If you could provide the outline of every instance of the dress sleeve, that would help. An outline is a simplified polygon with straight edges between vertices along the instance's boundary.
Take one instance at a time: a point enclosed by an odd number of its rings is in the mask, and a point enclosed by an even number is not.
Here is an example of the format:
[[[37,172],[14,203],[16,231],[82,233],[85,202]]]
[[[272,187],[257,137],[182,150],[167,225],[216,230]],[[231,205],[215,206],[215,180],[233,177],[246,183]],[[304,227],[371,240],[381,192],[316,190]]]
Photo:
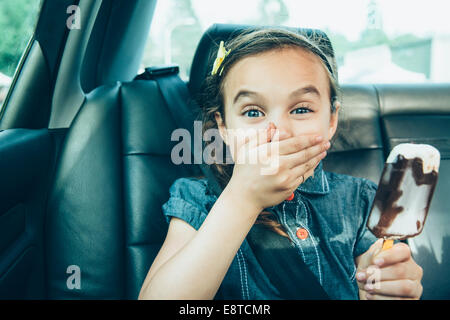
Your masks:
[[[197,230],[199,229],[213,205],[216,199],[216,197],[207,192],[207,183],[204,179],[190,178],[178,178],[172,185],[169,190],[170,194],[169,200],[163,204],[162,209],[167,222],[170,222],[171,217],[176,217],[185,221]]]
[[[366,226],[367,222],[371,209],[372,205],[377,189],[377,184],[369,180],[366,180],[366,184],[362,186],[361,195],[362,199],[361,200],[362,213],[361,222],[358,230],[356,244],[353,252],[354,258],[355,258],[367,251],[369,248],[377,239],[370,231]]]

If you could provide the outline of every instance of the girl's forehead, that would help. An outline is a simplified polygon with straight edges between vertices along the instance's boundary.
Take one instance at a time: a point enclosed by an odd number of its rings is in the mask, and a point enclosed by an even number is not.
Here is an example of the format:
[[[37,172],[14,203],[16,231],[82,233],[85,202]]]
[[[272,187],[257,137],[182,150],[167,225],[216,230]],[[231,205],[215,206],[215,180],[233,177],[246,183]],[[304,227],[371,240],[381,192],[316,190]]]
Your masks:
[[[228,72],[224,81],[224,93],[226,98],[242,89],[252,89],[265,91],[279,89],[288,91],[296,89],[299,85],[308,83],[317,87],[324,94],[329,93],[329,80],[326,68],[318,56],[308,50],[300,48],[289,47],[287,48],[272,50],[254,55],[244,57],[233,65]]]

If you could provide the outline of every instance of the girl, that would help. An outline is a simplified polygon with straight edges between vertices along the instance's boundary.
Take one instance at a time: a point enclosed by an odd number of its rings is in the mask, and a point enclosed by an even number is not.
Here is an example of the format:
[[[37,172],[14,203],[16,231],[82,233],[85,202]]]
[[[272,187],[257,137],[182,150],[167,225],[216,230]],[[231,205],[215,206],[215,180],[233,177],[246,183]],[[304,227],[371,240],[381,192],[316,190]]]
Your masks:
[[[177,179],[170,189],[170,199],[162,208],[170,224],[166,238],[146,277],[139,296],[142,299],[280,299],[279,293],[258,263],[245,237],[254,223],[262,223],[293,242],[305,263],[332,299],[418,299],[422,292],[422,270],[413,260],[408,246],[400,242],[388,250],[380,252],[381,244],[365,227],[377,186],[370,180],[322,171],[322,161],[337,129],[340,103],[335,62],[321,40],[307,37],[286,30],[262,29],[239,35],[220,48],[211,75],[206,79],[201,101],[204,129],[218,128],[223,141],[230,149],[234,164],[215,164],[212,168],[224,189],[218,198],[210,193],[206,179],[185,178]],[[272,174],[262,174],[263,162],[249,163],[243,160],[253,153],[263,154],[265,159],[277,164],[277,170]],[[246,139],[236,139],[237,128],[246,133],[253,129],[263,129],[258,136],[246,135]],[[370,270],[376,267],[376,283],[369,282]]]

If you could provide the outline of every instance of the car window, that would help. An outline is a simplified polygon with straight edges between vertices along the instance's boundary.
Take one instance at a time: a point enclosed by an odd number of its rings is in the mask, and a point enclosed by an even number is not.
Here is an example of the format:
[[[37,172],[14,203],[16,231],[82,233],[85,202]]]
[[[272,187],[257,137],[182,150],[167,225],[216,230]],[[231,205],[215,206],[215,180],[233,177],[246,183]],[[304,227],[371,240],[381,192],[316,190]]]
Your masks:
[[[41,6],[42,0],[0,0],[0,110],[12,81],[13,76],[20,59],[34,31]]]
[[[401,0],[347,0],[343,1],[327,0],[304,1],[292,0],[232,0],[222,1],[200,0],[166,0],[158,2],[141,67],[174,63],[180,66],[180,76],[186,80],[189,74],[191,62],[198,42],[203,32],[213,23],[229,23],[263,25],[280,25],[320,29],[328,34],[335,48],[341,83],[373,83],[450,82],[450,63],[447,58],[450,54],[450,30],[447,23],[447,2],[440,0],[419,1]]]

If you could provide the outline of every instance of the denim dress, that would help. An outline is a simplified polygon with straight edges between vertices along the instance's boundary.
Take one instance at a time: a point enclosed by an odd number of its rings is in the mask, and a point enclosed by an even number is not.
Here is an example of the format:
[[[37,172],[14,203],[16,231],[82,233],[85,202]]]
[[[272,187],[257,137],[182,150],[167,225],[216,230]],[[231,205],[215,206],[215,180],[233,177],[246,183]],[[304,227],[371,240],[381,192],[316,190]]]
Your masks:
[[[265,209],[274,213],[294,243],[298,253],[331,299],[359,299],[358,288],[355,278],[356,272],[355,258],[367,251],[377,239],[365,226],[377,188],[375,183],[367,179],[324,171],[321,161],[314,171],[314,177],[310,177],[296,189],[292,200],[286,200],[275,206]],[[217,293],[215,299],[251,300],[256,299],[282,299],[278,291],[260,265],[246,239],[237,252]],[[198,231],[218,197],[211,193],[206,179],[188,178],[180,178],[175,181],[170,189],[170,198],[163,206],[163,212],[169,224],[171,217],[181,218]],[[296,236],[299,228],[308,236]]]

